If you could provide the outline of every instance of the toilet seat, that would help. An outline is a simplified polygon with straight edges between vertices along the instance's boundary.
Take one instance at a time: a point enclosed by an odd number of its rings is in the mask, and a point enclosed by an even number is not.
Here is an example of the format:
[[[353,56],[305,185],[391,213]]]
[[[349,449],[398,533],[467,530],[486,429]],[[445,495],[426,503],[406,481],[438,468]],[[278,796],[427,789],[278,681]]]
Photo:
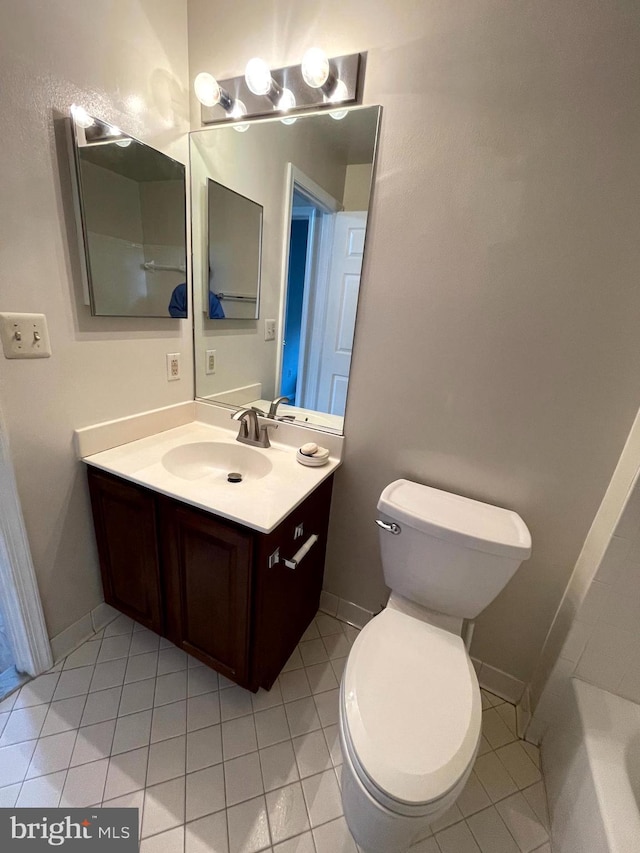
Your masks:
[[[387,608],[361,631],[348,657],[341,692],[341,719],[345,744],[353,765],[364,786],[382,804],[404,814],[428,814],[466,775],[475,758],[480,737],[481,721],[481,700],[476,675],[461,638],[447,631],[400,612]]]

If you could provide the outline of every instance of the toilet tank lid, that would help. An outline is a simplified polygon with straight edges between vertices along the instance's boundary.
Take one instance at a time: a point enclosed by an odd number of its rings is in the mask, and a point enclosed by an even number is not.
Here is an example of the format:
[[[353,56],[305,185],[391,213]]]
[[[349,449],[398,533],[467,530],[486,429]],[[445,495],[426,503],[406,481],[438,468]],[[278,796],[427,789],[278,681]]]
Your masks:
[[[388,485],[383,491],[377,505],[378,510],[395,520],[435,537],[462,546],[494,555],[526,560],[531,554],[531,538],[528,528],[518,514],[512,511],[403,479],[399,479]]]

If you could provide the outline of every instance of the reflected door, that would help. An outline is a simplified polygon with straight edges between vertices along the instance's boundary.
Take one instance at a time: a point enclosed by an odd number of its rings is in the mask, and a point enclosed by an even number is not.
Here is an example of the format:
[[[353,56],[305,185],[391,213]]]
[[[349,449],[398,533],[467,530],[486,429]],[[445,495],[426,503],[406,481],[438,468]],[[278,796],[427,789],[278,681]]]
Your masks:
[[[332,260],[329,272],[327,297],[323,327],[323,357],[320,367],[316,408],[321,411],[343,416],[345,411],[348,380],[352,351],[366,227],[367,214],[363,211],[340,212],[335,216]]]

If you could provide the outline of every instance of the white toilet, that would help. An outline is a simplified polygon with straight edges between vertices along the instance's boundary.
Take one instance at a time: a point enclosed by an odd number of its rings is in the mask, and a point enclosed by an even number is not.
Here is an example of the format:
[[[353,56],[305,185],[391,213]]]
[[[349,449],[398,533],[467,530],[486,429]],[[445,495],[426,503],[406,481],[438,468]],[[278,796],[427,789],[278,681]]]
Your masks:
[[[340,734],[343,753],[342,794],[345,817],[354,838],[366,853],[402,853],[455,802],[471,771],[477,752],[481,731],[481,698],[475,671],[461,635],[464,627],[470,642],[467,620],[473,620],[501,591],[531,550],[531,537],[525,524],[516,513],[405,480],[397,480],[385,488],[378,502],[381,550],[385,581],[392,591],[386,609],[365,626],[355,641],[345,667],[340,690]]]

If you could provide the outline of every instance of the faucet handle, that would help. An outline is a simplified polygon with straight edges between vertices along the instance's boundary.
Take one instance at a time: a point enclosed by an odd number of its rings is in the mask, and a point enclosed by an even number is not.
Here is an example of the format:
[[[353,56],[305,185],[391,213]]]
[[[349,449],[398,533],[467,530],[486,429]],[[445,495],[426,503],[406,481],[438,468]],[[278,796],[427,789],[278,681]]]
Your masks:
[[[271,446],[268,433],[268,429],[278,429],[278,423],[266,423],[260,425],[260,446],[267,448]]]
[[[248,439],[249,435],[247,419],[248,409],[240,409],[230,415],[232,420],[240,421],[240,427],[238,435],[238,440],[243,439]]]

